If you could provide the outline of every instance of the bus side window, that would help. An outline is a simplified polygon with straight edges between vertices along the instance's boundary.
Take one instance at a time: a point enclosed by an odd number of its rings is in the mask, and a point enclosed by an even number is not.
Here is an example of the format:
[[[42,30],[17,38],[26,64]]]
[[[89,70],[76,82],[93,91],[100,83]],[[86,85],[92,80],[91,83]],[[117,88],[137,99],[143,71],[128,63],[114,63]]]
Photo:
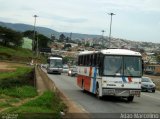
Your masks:
[[[89,66],[91,66],[91,55],[89,55]]]
[[[90,64],[92,67],[93,62],[92,64],[93,60],[93,55],[90,55]]]
[[[94,54],[94,66],[98,65],[97,64],[97,54]]]
[[[95,66],[95,54],[93,54],[92,62],[92,66]]]
[[[98,65],[99,69],[99,75],[102,76],[103,74],[103,62],[104,58],[103,55],[99,55],[99,67]]]
[[[87,64],[85,65],[89,66],[90,62],[89,57],[90,59],[89,55],[87,55],[86,62]]]
[[[100,59],[100,54],[97,54],[97,62],[96,66],[99,67]]]
[[[84,59],[83,62],[84,60],[83,65],[86,66],[86,55],[84,55]]]
[[[84,56],[82,56],[82,62],[81,63],[83,67],[84,65]]]

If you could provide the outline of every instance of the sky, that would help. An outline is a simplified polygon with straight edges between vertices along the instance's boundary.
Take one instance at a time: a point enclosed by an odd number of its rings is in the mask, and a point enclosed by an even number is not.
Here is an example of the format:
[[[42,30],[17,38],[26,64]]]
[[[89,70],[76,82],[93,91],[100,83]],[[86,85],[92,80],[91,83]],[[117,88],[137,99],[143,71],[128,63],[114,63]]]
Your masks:
[[[110,25],[111,17],[108,13],[114,13],[117,15],[113,15],[112,19],[111,36],[115,38],[120,38],[135,41],[147,42],[160,43],[160,0],[0,0],[0,21],[4,22],[15,23],[22,23],[27,24],[34,25],[34,15],[38,15],[36,22],[36,26],[46,27],[61,32],[67,32],[89,34],[102,35],[102,30],[104,30],[104,36],[109,36]]]

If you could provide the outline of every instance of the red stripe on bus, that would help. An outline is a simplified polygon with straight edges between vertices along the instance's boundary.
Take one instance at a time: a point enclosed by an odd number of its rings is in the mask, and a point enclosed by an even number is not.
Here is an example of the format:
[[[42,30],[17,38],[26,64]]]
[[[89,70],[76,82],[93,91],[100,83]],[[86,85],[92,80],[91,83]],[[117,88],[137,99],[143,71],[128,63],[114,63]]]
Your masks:
[[[77,85],[82,88],[83,84],[84,85],[84,89],[88,91],[90,91],[91,82],[91,78],[86,76],[80,75],[78,75],[77,78]],[[82,84],[82,82],[83,82],[83,83]]]
[[[131,82],[132,82],[132,78],[130,77],[128,77],[128,81]]]

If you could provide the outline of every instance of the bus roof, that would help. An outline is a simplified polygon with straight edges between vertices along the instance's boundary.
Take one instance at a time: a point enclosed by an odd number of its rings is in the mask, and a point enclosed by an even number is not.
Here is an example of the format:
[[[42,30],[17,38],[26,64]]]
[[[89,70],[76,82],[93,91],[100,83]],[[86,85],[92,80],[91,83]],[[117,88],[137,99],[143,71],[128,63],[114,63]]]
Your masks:
[[[79,55],[85,55],[89,54],[100,53],[108,55],[127,55],[136,56],[140,56],[142,55],[138,52],[133,51],[126,49],[103,49],[105,50],[95,51],[84,51],[79,53]]]

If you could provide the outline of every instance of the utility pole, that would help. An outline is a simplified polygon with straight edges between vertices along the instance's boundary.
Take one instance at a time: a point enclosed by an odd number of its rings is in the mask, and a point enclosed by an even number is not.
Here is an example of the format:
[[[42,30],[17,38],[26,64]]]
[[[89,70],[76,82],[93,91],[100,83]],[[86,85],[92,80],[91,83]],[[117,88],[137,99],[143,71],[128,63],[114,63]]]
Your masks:
[[[111,15],[110,26],[109,39],[109,43],[108,48],[110,48],[111,36],[111,32],[112,20],[112,16],[117,14],[112,13],[109,13],[107,14]]]
[[[36,45],[36,33],[35,35],[36,27],[36,19],[38,16],[36,15],[32,16],[35,18],[34,21],[34,37],[32,41],[32,51],[36,50],[36,47],[35,49]]]
[[[38,49],[39,45],[38,47],[39,39],[38,38],[38,34],[37,32],[36,43],[36,55],[38,59],[38,53],[39,47]]]

